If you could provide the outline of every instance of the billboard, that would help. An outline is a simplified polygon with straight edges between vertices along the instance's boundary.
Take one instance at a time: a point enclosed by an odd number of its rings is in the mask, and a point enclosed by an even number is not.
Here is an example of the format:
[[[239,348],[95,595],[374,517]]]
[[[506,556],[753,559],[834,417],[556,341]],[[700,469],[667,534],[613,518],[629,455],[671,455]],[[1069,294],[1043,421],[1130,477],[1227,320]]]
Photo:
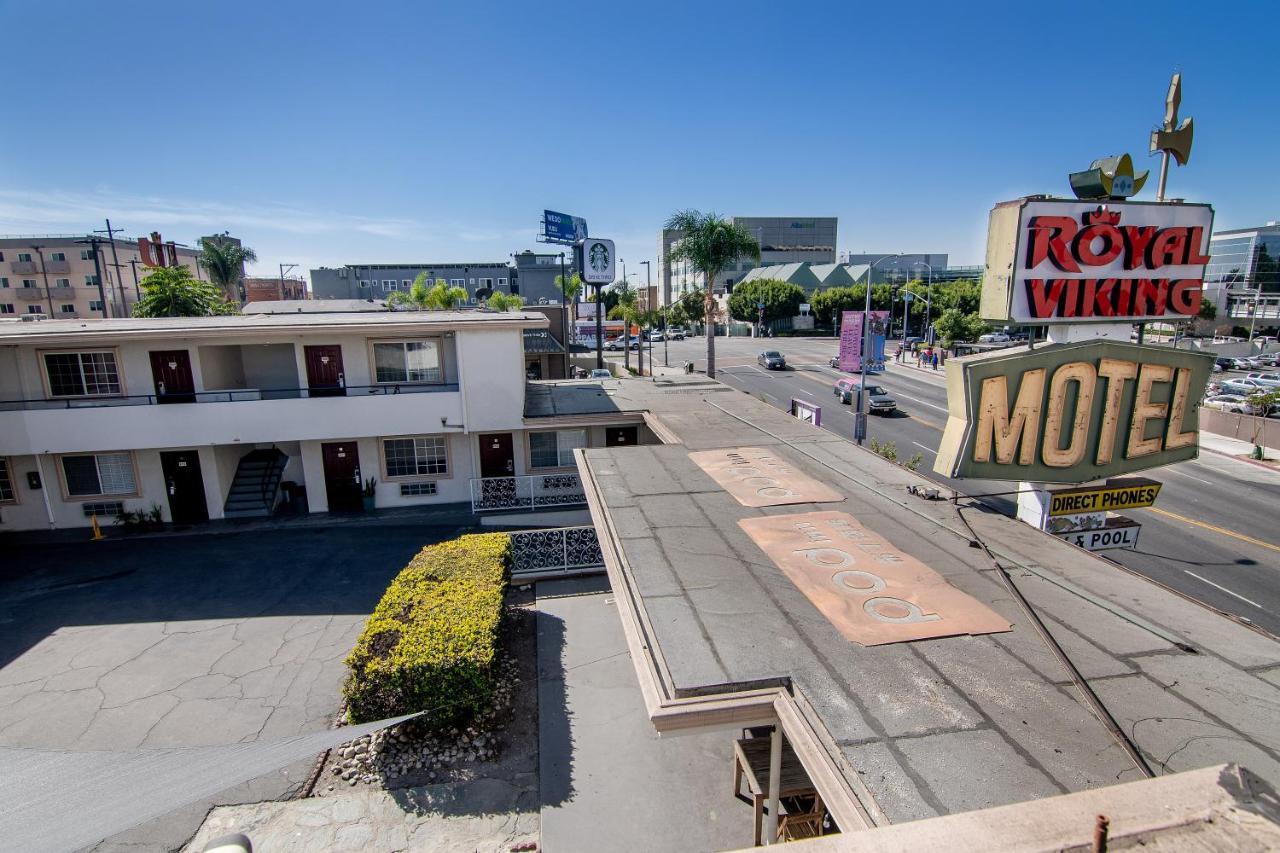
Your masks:
[[[544,209],[544,230],[543,241],[572,245],[588,236],[586,220],[582,218]]]
[[[1210,205],[1112,201],[1105,202],[1039,198],[1025,198],[999,204],[991,211],[980,310],[983,320],[1030,325],[1095,322],[1128,323],[1195,318],[1199,310],[1214,214]]]
[[[933,470],[950,477],[1079,484],[1198,457],[1198,401],[1212,369],[1213,354],[1149,347],[1113,340],[1097,339],[1075,343],[1011,349],[949,360],[946,366],[949,415]],[[1152,493],[1140,490],[1114,496],[1108,507],[1132,506]],[[1088,511],[1083,498],[1074,506],[1077,512]]]
[[[839,370],[846,372],[862,372],[863,326],[864,311],[843,311],[841,317],[841,326],[839,356]],[[868,315],[870,319],[868,363],[867,368],[868,372],[878,372],[884,370],[884,356],[886,333],[889,316],[888,311],[873,311]]]
[[[577,319],[589,319],[593,320],[599,312],[602,303],[590,302],[577,302],[575,305]]]

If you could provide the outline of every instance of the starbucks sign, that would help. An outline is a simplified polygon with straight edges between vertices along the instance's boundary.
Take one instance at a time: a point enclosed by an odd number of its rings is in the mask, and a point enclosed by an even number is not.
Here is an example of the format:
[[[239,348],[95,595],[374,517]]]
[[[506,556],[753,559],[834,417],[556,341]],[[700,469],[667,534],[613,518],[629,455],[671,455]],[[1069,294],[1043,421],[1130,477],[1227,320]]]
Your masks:
[[[614,282],[616,253],[613,240],[597,238],[585,238],[580,242],[577,253],[577,264],[584,282],[591,284],[608,284]]]

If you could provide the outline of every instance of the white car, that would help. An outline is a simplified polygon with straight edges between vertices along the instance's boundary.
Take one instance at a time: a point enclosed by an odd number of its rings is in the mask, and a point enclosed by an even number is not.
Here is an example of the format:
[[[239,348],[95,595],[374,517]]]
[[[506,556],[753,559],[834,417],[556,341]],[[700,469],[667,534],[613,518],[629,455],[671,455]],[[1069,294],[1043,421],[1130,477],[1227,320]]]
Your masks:
[[[612,377],[610,370],[603,368],[595,368],[590,371],[589,378],[592,379],[611,379]]]
[[[1204,402],[1205,407],[1231,413],[1256,414],[1256,407],[1250,404],[1245,397],[1233,394],[1220,394],[1207,398]]]
[[[1006,343],[1011,341],[1010,335],[1003,333],[988,333],[981,335],[978,339],[977,343]]]
[[[1254,372],[1247,374],[1246,379],[1256,380],[1263,383],[1268,384],[1274,387],[1280,387],[1280,373],[1274,372]]]
[[[1275,390],[1276,384],[1252,378],[1241,378],[1225,381],[1222,385],[1223,389],[1228,393],[1247,395]]]
[[[663,332],[659,330],[653,330],[648,333],[647,338],[648,342],[661,342],[665,340],[665,337]]]

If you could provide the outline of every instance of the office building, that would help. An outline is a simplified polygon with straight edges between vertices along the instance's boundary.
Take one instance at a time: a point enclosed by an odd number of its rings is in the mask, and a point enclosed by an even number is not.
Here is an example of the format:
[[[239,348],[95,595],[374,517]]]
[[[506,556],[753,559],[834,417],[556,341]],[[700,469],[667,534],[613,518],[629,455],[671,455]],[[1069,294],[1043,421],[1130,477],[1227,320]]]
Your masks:
[[[772,266],[792,263],[829,264],[836,263],[837,217],[732,217],[731,221],[755,237],[760,244],[761,257],[758,265],[752,259],[740,258],[716,278],[713,289],[718,295],[727,292],[749,271],[757,266]],[[680,231],[662,229],[658,238],[657,296],[662,305],[677,300],[685,293],[705,287],[704,277],[686,262],[673,260],[670,256],[673,248],[682,236]]]
[[[56,235],[20,235],[0,237],[0,315],[36,314],[58,319],[81,319],[128,316],[141,295],[139,283],[149,272],[137,238],[116,237],[114,246],[96,234],[60,234]],[[197,278],[208,279],[197,262],[199,250],[174,243],[171,254],[179,264],[186,265]],[[98,240],[96,264],[92,240]]]
[[[526,387],[527,332],[548,332],[550,321],[540,313],[463,311],[269,314],[189,318],[112,319],[90,324],[60,320],[0,321],[0,531],[72,527],[111,522],[123,513],[159,509],[164,520],[179,523],[300,512],[361,510],[366,492],[376,508],[451,503],[479,512],[511,513],[544,507],[580,506],[585,502],[574,464],[574,448],[652,441],[640,412],[586,412],[573,395],[596,401],[600,388],[569,383]]]
[[[1265,226],[1216,232],[1212,235],[1210,243],[1210,260],[1206,267],[1204,296],[1218,308],[1218,326],[1245,325],[1275,327],[1280,319],[1280,222],[1270,221]]]
[[[873,284],[892,283],[901,283],[916,279],[927,280],[930,267],[936,273],[947,268],[948,255],[944,253],[857,253],[847,252],[842,254],[842,262],[854,265],[872,265],[871,278]]]

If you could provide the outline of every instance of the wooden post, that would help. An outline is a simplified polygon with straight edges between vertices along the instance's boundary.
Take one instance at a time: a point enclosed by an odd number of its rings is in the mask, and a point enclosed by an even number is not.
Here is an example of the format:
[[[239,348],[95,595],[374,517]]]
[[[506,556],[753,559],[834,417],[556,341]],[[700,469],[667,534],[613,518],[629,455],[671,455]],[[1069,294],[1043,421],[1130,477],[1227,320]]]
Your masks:
[[[776,844],[777,838],[780,782],[782,757],[783,735],[781,725],[777,723],[774,727],[771,735],[768,789],[767,817],[765,827],[765,845]]]

